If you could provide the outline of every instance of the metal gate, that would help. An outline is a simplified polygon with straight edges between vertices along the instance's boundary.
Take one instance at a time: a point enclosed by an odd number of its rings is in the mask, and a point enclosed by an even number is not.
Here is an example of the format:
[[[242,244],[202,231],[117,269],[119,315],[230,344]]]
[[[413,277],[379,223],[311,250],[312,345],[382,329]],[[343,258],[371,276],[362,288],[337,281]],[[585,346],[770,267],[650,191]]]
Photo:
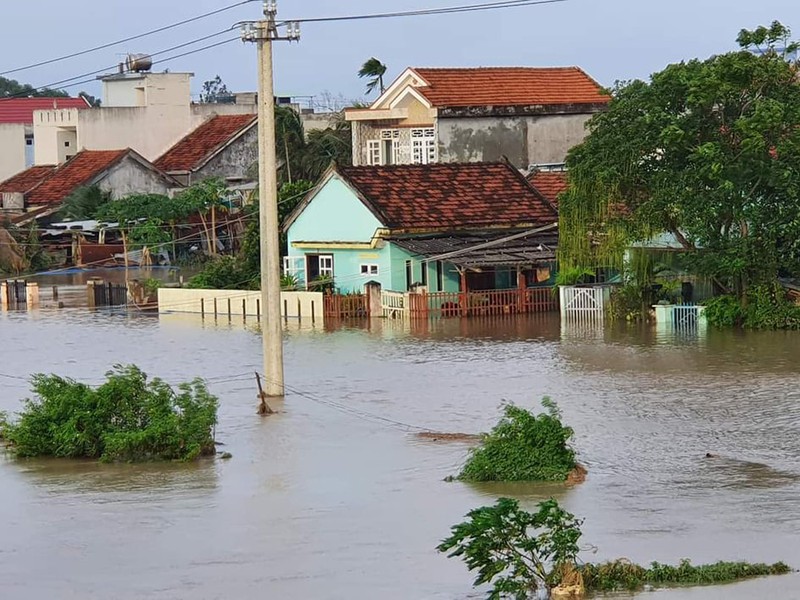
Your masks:
[[[672,320],[673,328],[677,330],[692,330],[697,329],[699,321],[699,310],[697,305],[675,305],[672,310]]]
[[[7,297],[9,309],[23,309],[27,307],[27,282],[23,280],[6,280],[7,287],[6,287],[8,298]]]
[[[603,287],[583,287],[563,286],[559,288],[562,317],[580,320],[602,320],[604,311],[604,302],[605,292]]]
[[[93,286],[94,296],[94,306],[98,307],[105,306],[123,306],[127,305],[128,297],[128,292],[126,284],[118,284],[108,283],[103,285],[97,285]]]

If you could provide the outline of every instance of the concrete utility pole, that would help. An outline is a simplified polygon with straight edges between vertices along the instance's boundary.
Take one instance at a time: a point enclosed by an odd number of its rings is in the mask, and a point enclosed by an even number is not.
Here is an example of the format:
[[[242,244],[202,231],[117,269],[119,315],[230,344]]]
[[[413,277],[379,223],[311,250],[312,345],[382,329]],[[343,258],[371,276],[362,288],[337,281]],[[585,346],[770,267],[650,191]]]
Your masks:
[[[285,37],[279,37],[276,21],[277,8],[275,0],[265,0],[263,5],[265,20],[242,24],[242,40],[257,43],[259,68],[258,113],[260,241],[261,303],[263,307],[261,321],[264,371],[266,379],[266,396],[277,397],[284,395],[284,374],[281,317],[280,277],[281,271],[277,198],[277,169],[275,133],[272,45],[273,40],[299,41],[299,23],[286,23],[287,33]]]

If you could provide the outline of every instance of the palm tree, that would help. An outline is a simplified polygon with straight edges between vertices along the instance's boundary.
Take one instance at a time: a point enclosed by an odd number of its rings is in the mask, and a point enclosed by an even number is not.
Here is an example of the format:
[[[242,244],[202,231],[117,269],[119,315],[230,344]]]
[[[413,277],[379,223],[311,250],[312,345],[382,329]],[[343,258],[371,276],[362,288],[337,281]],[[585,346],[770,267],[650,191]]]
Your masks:
[[[107,203],[111,200],[111,194],[101,189],[97,186],[89,186],[87,187],[81,187],[73,191],[65,200],[59,213],[59,217],[64,219],[79,220],[95,219],[98,209]]]
[[[359,78],[372,78],[367,82],[366,92],[368,94],[379,87],[381,95],[385,90],[383,77],[387,69],[386,65],[382,63],[376,58],[372,57],[364,63],[358,73]]]
[[[278,156],[282,156],[284,163],[284,172],[285,178],[290,184],[293,180],[293,172],[297,176],[299,158],[302,154],[305,146],[305,135],[302,121],[299,114],[290,107],[275,106],[276,149]]]

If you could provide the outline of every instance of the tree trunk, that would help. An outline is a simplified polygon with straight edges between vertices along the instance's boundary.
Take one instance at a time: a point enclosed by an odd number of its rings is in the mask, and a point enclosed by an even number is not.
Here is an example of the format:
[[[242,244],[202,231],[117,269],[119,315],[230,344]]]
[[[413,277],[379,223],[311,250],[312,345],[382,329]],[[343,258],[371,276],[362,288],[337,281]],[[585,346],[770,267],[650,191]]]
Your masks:
[[[211,249],[212,256],[215,256],[217,252],[216,239],[216,206],[212,204],[211,211],[211,224],[212,246],[212,251]]]

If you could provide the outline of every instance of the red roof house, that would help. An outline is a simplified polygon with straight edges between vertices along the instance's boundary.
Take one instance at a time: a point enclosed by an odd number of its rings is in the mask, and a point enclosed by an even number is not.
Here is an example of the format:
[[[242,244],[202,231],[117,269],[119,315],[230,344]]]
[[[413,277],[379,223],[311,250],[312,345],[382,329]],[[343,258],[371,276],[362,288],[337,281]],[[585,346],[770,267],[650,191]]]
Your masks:
[[[229,180],[244,179],[247,169],[258,160],[257,133],[257,116],[251,114],[214,116],[184,137],[153,163],[157,168],[177,178],[187,185],[194,181],[212,177],[219,177]]]
[[[83,150],[60,166],[35,166],[0,183],[0,195],[3,201],[2,210],[18,213],[24,211],[26,217],[39,218],[54,213],[60,208],[65,198],[78,188],[96,185],[111,193],[115,199],[136,193],[167,193],[171,188],[181,187],[178,182],[159,170],[132,149],[99,151]]]
[[[604,110],[611,98],[600,84],[577,66],[560,67],[407,68],[369,108],[348,109],[344,115],[354,128],[353,160],[356,165],[423,164],[438,162],[493,162],[507,157],[518,168],[527,170],[532,165],[563,163],[569,149],[584,140],[586,121],[594,114]]]
[[[39,110],[68,109],[87,109],[92,107],[83,97],[78,98],[60,97],[32,97],[28,98],[0,98],[0,124],[24,124],[29,125],[33,124],[33,112]]]

